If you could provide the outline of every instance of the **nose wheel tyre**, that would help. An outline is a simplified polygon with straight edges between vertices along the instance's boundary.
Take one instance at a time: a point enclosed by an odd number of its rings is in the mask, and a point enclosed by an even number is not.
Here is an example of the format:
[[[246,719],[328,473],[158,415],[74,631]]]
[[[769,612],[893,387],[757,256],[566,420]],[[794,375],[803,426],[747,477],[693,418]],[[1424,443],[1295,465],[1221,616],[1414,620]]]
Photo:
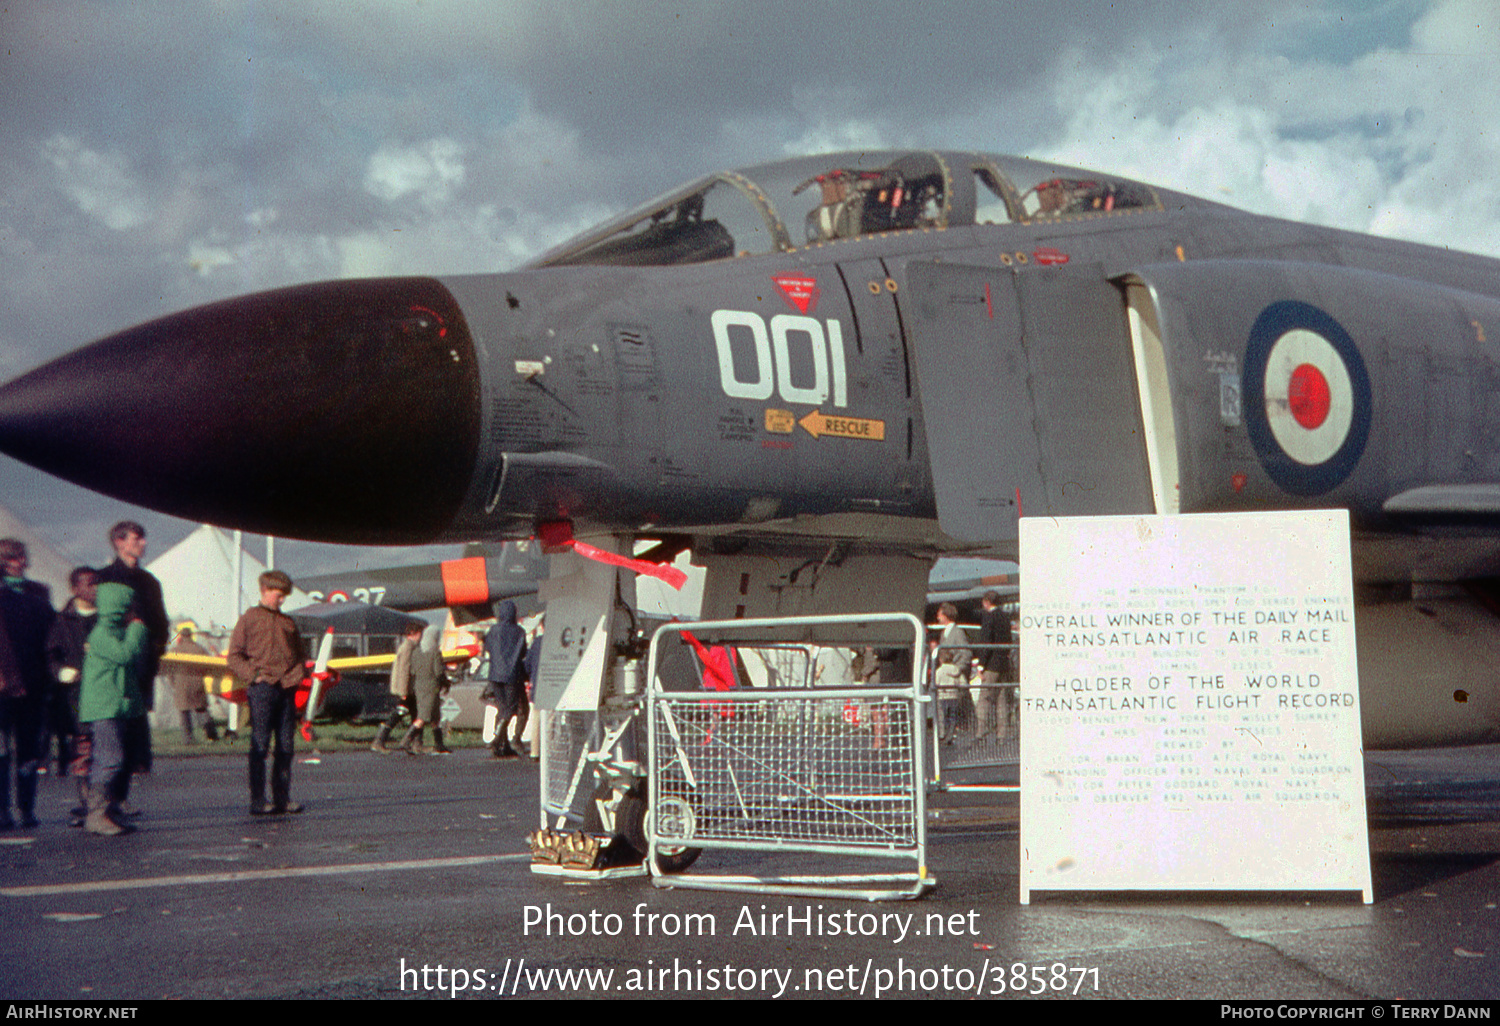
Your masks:
[[[631,848],[645,859],[649,853],[646,830],[646,818],[651,812],[644,798],[631,794],[622,799],[616,814],[617,828]],[[679,800],[669,800],[658,823],[659,830],[668,823],[671,836],[688,839],[692,836],[693,816],[690,806]],[[672,846],[660,845],[655,862],[664,873],[682,872],[691,866],[701,854],[702,849],[688,846]]]

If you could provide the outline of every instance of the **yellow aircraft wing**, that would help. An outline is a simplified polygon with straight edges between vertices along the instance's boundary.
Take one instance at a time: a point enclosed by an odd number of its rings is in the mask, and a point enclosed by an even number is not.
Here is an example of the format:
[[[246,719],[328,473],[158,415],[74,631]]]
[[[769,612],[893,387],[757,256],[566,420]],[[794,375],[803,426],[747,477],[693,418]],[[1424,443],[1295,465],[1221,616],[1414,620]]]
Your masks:
[[[200,667],[209,670],[223,670],[227,668],[227,659],[222,656],[194,653],[169,651],[164,653],[161,659],[163,663]]]
[[[346,657],[330,659],[328,663],[329,668],[343,672],[386,668],[393,664],[395,655],[389,654],[360,657]],[[456,664],[465,663],[474,656],[476,652],[464,649],[444,650],[442,657],[445,664]]]
[[[328,660],[327,668],[341,672],[377,669],[392,666],[395,657],[393,653],[381,655],[335,658]],[[227,658],[222,656],[167,651],[162,657],[162,662],[221,671],[227,669]],[[467,649],[444,650],[442,657],[445,663],[454,664],[466,662],[477,653]]]

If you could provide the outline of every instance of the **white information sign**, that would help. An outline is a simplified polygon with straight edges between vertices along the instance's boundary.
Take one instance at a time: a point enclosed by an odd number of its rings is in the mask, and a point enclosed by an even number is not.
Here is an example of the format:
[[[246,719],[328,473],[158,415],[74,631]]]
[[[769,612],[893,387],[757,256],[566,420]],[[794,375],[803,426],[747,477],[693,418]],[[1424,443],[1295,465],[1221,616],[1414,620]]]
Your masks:
[[[1372,901],[1368,847],[1347,512],[1022,519],[1019,551],[1026,576],[1021,608],[1021,902],[1034,890],[1356,890]]]

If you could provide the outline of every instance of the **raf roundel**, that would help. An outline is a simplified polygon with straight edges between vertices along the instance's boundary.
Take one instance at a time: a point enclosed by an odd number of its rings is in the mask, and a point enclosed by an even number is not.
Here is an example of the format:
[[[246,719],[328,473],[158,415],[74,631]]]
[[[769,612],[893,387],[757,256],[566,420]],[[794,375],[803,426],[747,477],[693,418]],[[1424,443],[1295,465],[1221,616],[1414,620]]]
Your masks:
[[[1368,439],[1371,417],[1371,391],[1368,373],[1351,337],[1339,322],[1317,307],[1299,301],[1282,301],[1266,307],[1255,321],[1246,348],[1243,385],[1247,429],[1261,463],[1273,481],[1290,493],[1309,496],[1326,493],[1345,480],[1357,465]]]

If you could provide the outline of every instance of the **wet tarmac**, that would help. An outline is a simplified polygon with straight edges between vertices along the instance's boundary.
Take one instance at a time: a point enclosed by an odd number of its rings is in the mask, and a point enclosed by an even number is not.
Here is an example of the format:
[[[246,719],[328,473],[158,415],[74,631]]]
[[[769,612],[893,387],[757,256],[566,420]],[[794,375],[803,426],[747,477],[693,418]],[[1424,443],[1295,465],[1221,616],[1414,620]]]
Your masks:
[[[1018,905],[1018,830],[1014,796],[935,796],[928,862],[939,886],[921,901],[877,903],[654,888],[645,878],[579,885],[531,874],[523,837],[537,822],[537,768],[525,761],[494,762],[480,749],[437,758],[343,753],[298,761],[293,793],[309,807],[300,817],[248,816],[242,757],[164,758],[131,797],[144,811],[137,833],[109,840],[64,825],[70,786],[44,780],[39,830],[0,834],[0,996],[11,999],[134,1000],[167,998],[638,997],[1069,997],[1255,999],[1491,999],[1500,987],[1500,747],[1417,753],[1375,753],[1366,759],[1375,904],[1347,895],[1069,895]],[[704,872],[754,871],[761,855],[709,852],[699,863]]]

